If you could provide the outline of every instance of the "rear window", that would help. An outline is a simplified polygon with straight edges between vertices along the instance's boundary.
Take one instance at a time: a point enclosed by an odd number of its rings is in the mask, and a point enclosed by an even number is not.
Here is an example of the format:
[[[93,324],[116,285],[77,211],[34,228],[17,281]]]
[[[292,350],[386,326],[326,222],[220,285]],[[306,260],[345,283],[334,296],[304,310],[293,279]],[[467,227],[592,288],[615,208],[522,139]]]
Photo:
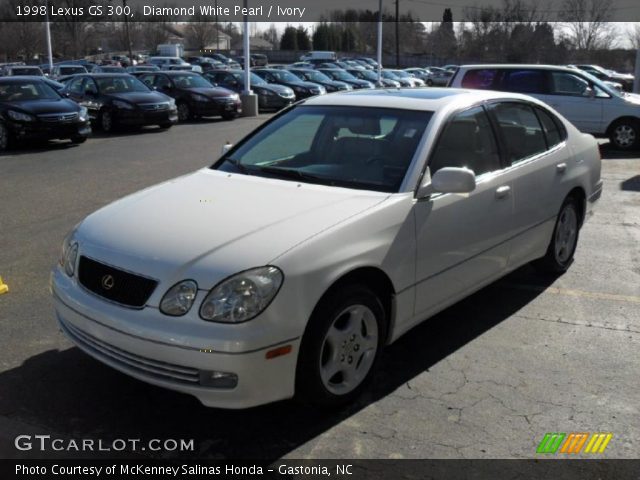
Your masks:
[[[547,140],[548,147],[550,148],[562,142],[566,137],[566,132],[558,119],[553,117],[551,114],[540,108],[535,108],[536,112],[541,123]]]
[[[495,104],[490,107],[497,121],[507,149],[507,154],[510,162],[515,163],[546,151],[546,141],[539,121],[534,112],[532,107],[526,104],[511,102],[500,103]]]
[[[544,71],[540,70],[508,70],[505,74],[502,86],[502,90],[519,93],[530,94],[538,94],[546,92],[546,75]]]
[[[495,89],[498,71],[495,69],[479,69],[477,70],[469,70],[464,76],[460,85],[464,88],[479,89]]]

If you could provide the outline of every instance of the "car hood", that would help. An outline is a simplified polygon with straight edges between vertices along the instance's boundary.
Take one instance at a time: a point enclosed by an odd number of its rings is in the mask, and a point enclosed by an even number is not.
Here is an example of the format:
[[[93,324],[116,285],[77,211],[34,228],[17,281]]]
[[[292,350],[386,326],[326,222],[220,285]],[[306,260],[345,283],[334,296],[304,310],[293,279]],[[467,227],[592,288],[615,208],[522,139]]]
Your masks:
[[[249,268],[266,265],[290,249],[317,234],[384,201],[389,194],[315,185],[204,169],[128,196],[93,213],[82,222],[75,235],[82,254],[127,270],[168,282],[189,278],[196,280],[201,288],[209,288],[226,276]]]
[[[105,96],[109,98],[126,101],[130,103],[136,104],[143,103],[164,102],[168,101],[170,97],[158,92],[148,91],[150,92],[136,92],[116,93],[106,94]]]
[[[268,90],[272,91],[278,94],[291,94],[293,93],[292,89],[288,87],[283,85],[273,84],[263,84],[259,85],[255,85],[254,89],[259,90],[259,89]]]
[[[14,102],[5,102],[5,105],[10,108],[23,111],[35,115],[51,113],[69,113],[78,112],[79,106],[71,100],[61,98],[54,100],[33,100]]]
[[[188,89],[189,92],[196,93],[211,98],[221,98],[228,97],[236,94],[231,91],[224,88],[219,88],[203,87],[201,88],[192,88]]]

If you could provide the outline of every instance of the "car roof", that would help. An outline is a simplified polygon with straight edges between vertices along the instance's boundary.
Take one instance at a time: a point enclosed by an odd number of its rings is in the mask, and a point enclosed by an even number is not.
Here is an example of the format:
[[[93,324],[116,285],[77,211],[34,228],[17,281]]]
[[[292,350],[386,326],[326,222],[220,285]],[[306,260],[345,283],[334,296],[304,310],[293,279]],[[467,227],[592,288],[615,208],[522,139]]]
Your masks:
[[[525,95],[484,90],[473,90],[453,88],[438,88],[431,87],[406,90],[390,89],[381,89],[336,93],[329,95],[313,97],[303,103],[304,105],[345,106],[391,108],[410,110],[436,111],[453,102],[460,102],[469,104],[498,99],[510,99],[532,101],[533,99]]]
[[[45,77],[32,75],[15,75],[17,76],[12,76],[0,77],[0,83],[6,83],[20,81],[22,80],[27,81],[45,81]]]
[[[571,72],[575,74],[575,69],[570,68],[565,66],[556,65],[540,64],[470,64],[468,65],[461,65],[459,69],[464,69],[477,68],[482,69],[497,68],[514,69],[512,68],[527,69],[555,70],[562,70]]]

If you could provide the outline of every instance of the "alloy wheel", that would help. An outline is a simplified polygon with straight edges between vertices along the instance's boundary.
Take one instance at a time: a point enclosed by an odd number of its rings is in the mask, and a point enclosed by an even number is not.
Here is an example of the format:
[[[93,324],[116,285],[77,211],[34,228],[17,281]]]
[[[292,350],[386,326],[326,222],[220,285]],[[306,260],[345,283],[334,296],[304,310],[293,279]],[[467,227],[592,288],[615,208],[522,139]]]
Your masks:
[[[180,121],[187,121],[190,117],[190,113],[188,105],[185,103],[179,103],[178,106],[178,116]]]
[[[101,126],[104,132],[111,132],[113,128],[113,120],[110,112],[106,111],[104,111],[101,115]]]
[[[569,202],[562,211],[558,220],[558,224],[556,229],[554,249],[557,261],[562,264],[567,262],[571,257],[574,251],[577,239],[578,227],[578,218],[574,205]]]
[[[636,132],[634,128],[630,125],[626,124],[622,124],[617,126],[614,130],[613,134],[613,138],[614,142],[618,147],[625,148],[631,147],[636,141]]]
[[[325,388],[330,392],[336,395],[344,395],[354,390],[363,382],[373,365],[378,347],[378,327],[374,313],[366,306],[357,304],[350,306],[342,311],[332,322],[323,340],[320,357],[320,377]]]

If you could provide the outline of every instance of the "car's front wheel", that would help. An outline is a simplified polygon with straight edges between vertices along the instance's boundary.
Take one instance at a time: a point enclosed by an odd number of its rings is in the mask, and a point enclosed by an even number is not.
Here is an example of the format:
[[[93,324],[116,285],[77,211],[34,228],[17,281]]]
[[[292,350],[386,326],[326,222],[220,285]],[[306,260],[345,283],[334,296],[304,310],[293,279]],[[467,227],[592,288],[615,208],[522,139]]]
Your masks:
[[[7,128],[4,124],[0,123],[0,152],[2,152],[8,149],[9,143],[9,132]]]
[[[74,144],[79,144],[84,143],[87,139],[87,137],[82,135],[75,135],[69,139]]]
[[[578,241],[580,225],[580,212],[578,203],[574,197],[570,196],[564,202],[558,215],[552,237],[545,256],[535,262],[534,265],[540,270],[548,273],[559,274],[566,272],[573,260]]]
[[[611,128],[609,138],[612,145],[616,148],[622,150],[631,150],[637,148],[640,142],[640,122],[629,119],[624,119],[616,122]]]
[[[297,372],[296,385],[297,393],[305,400],[321,407],[337,407],[351,401],[361,393],[371,376],[383,345],[386,328],[385,310],[379,298],[367,287],[360,285],[353,285],[335,291],[325,297],[317,307],[303,336]]]
[[[109,133],[113,131],[114,127],[113,115],[107,110],[103,110],[100,115],[100,124],[101,128],[105,133]]]
[[[180,102],[177,106],[178,114],[178,118],[180,122],[184,122],[189,120],[192,117],[190,109],[188,104],[184,102]]]

